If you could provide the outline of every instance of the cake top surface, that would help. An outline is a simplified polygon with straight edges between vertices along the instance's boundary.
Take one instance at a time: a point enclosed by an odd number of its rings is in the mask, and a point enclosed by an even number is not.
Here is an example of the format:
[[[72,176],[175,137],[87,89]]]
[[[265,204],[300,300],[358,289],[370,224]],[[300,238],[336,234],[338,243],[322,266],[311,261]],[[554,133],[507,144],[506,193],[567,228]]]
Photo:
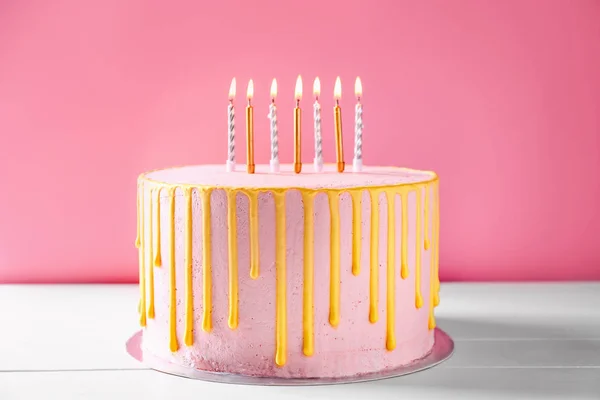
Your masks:
[[[365,166],[362,172],[357,173],[347,170],[343,173],[338,173],[334,164],[325,165],[322,172],[316,172],[312,164],[304,164],[301,174],[294,174],[292,164],[281,164],[279,173],[271,173],[268,165],[256,165],[255,174],[247,174],[245,164],[238,164],[234,172],[227,172],[224,165],[200,165],[176,167],[167,169],[157,170],[143,174],[141,179],[158,184],[178,186],[206,186],[220,188],[275,189],[303,188],[308,189],[339,189],[365,187],[381,187],[422,183],[437,179],[437,175],[433,172],[394,167]]]

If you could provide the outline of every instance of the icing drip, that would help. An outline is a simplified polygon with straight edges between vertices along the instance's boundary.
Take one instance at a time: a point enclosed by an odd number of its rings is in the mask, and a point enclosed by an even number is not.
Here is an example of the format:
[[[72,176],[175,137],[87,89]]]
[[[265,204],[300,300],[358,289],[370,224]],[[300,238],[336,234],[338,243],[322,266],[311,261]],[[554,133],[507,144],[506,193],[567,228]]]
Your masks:
[[[428,325],[429,330],[436,328],[436,324],[434,314],[434,300],[435,282],[434,278],[435,272],[435,259],[434,255],[435,249],[435,224],[433,224],[432,229],[432,233],[434,241],[431,246],[429,250],[430,256],[430,276],[429,280],[430,294]],[[430,195],[429,185],[426,188],[426,213],[427,211],[428,203],[427,199]],[[435,212],[433,215],[435,216]]]
[[[421,204],[422,198],[421,188],[417,187],[415,191],[416,195],[416,237],[415,244],[416,242],[415,255],[415,307],[418,309],[423,306],[423,300],[421,292],[421,271],[422,267],[421,262],[421,249],[422,245],[421,236],[421,220],[422,208]]]
[[[247,193],[250,209],[249,224],[250,222],[250,277],[256,280],[259,276],[259,239],[258,216],[258,194],[254,193]]]
[[[140,201],[140,207],[141,211],[139,227],[140,234],[139,235],[139,268],[140,302],[140,325],[144,328],[146,325],[146,305],[145,298],[146,300],[145,264],[144,243],[145,245],[144,234],[144,221],[145,217],[144,200],[144,188],[145,187],[141,186]]]
[[[154,258],[154,266],[160,267],[162,265],[161,248],[161,231],[160,208],[160,187],[155,190],[156,194],[156,213],[155,218],[156,222],[154,240],[154,249],[155,253]]]
[[[330,309],[329,322],[333,327],[337,327],[340,321],[340,229],[339,206],[339,194],[335,192],[328,193],[330,208],[330,259]]]
[[[138,182],[137,193],[137,215],[136,228],[136,232],[135,247],[139,249],[140,247],[140,224],[141,214],[143,214],[143,209],[142,211],[140,201],[141,195],[140,191],[141,187],[141,186]]]
[[[276,213],[276,228],[275,232],[276,238],[276,350],[275,361],[278,366],[285,365],[287,357],[287,327],[286,282],[286,222],[285,193],[274,193]]]
[[[238,325],[238,280],[237,247],[237,240],[236,197],[237,193],[234,191],[227,191],[228,203],[228,225],[229,231],[228,238],[229,260],[229,267],[228,271],[229,275],[229,315],[228,324],[231,329],[236,329]]]
[[[211,258],[211,211],[210,207],[211,189],[200,191],[202,204],[202,219],[203,261],[203,311],[202,328],[205,332],[209,332],[212,328],[212,289]]]
[[[370,251],[370,296],[369,319],[372,324],[378,321],[378,290],[379,280],[378,281],[379,268],[378,252],[379,246],[379,191],[375,190],[370,191],[371,204]]]
[[[137,211],[136,216],[137,220],[136,221],[136,232],[135,247],[139,249],[140,247],[140,216],[141,212],[140,203],[140,185],[138,181],[137,192],[136,207]],[[137,309],[138,309],[138,313],[141,313],[142,299],[140,295],[140,297]]]
[[[430,246],[429,227],[429,196],[430,198],[429,191],[429,184],[424,187],[425,192],[424,207],[424,250],[428,250]]]
[[[361,223],[362,191],[357,191],[351,193],[352,201],[353,218],[352,233],[353,244],[352,247],[352,271],[353,275],[358,276],[360,272],[361,254],[361,234],[362,236]]]
[[[395,194],[392,190],[387,192],[388,215],[387,232],[388,230],[387,245],[387,281],[386,308],[387,312],[386,319],[386,348],[390,351],[396,349],[395,328],[395,248]]]
[[[192,272],[193,266],[192,243],[193,237],[192,204],[192,188],[185,188],[186,210],[185,241],[185,294],[186,298],[185,305],[186,310],[185,315],[185,332],[184,341],[187,346],[191,346],[193,343],[193,295]]]
[[[403,191],[401,197],[401,211],[402,213],[401,224],[401,275],[402,279],[406,279],[409,275],[408,264],[408,204],[408,191]]]
[[[312,356],[314,352],[314,257],[314,213],[313,194],[302,193],[304,209],[304,275],[303,298],[303,353],[307,356]]]
[[[179,347],[176,334],[176,325],[177,321],[176,312],[176,280],[175,249],[175,189],[173,188],[169,190],[170,231],[169,238],[169,254],[170,258],[169,262],[170,270],[170,314],[169,318],[170,334],[170,338],[169,347],[172,352],[176,352]]]
[[[155,190],[150,190],[150,205],[149,203],[150,214],[148,230],[149,236],[149,254],[148,261],[149,259],[148,272],[148,304],[147,317],[153,320],[155,316],[154,295],[154,272],[153,263],[154,255],[153,232],[153,205],[154,201],[153,196]]]
[[[440,284],[439,275],[439,245],[440,247],[439,236],[440,213],[439,206],[440,208],[439,195],[439,181],[433,183],[435,206],[435,216],[434,220],[435,238],[435,250],[434,254],[435,258],[434,291],[434,304],[435,306],[439,305],[440,300],[439,297]]]

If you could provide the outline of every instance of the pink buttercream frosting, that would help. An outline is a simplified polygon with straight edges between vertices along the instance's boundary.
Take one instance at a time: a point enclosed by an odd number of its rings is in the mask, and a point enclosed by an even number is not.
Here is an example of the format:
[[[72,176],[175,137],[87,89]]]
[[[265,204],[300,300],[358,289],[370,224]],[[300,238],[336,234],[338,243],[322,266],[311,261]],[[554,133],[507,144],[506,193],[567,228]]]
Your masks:
[[[268,165],[256,165],[256,174],[246,174],[246,165],[237,165],[234,172],[226,172],[225,165],[186,166],[154,171],[146,174],[147,179],[155,181],[173,184],[181,184],[204,185],[214,187],[233,187],[262,189],[263,188],[303,188],[312,189],[335,188],[348,188],[368,186],[385,186],[429,181],[436,177],[435,173],[395,167],[371,167],[365,166],[362,172],[356,173],[350,172],[338,173],[334,165],[325,165],[323,171],[319,173],[314,171],[313,164],[304,164],[301,174],[294,174],[292,165],[281,165],[280,173],[270,173]]]
[[[421,287],[424,303],[423,308],[415,309],[415,262],[416,194],[411,192],[408,197],[408,251],[409,277],[400,279],[401,207],[400,197],[396,197],[395,318],[397,348],[392,351],[386,350],[387,202],[385,194],[380,195],[379,282],[378,322],[369,323],[370,229],[371,202],[368,190],[363,191],[362,204],[361,270],[357,277],[351,273],[352,238],[352,201],[348,192],[340,195],[341,281],[341,319],[336,329],[329,324],[330,214],[327,196],[323,192],[315,196],[314,211],[314,355],[307,357],[302,353],[303,335],[302,325],[304,211],[300,192],[292,188],[324,189],[329,188],[383,187],[392,185],[428,182],[436,178],[435,173],[390,167],[365,167],[361,173],[336,173],[333,166],[327,165],[324,173],[313,172],[312,165],[304,165],[302,174],[293,174],[291,165],[282,165],[280,174],[270,174],[267,166],[257,165],[255,175],[246,174],[244,165],[237,165],[237,171],[228,173],[223,164],[174,168],[147,173],[144,179],[144,216],[149,219],[150,186],[154,183],[205,185],[215,188],[211,195],[212,295],[213,330],[207,333],[202,330],[202,207],[198,192],[193,190],[193,235],[194,345],[184,345],[185,308],[184,261],[185,200],[181,189],[176,189],[175,232],[177,338],[181,349],[174,353],[169,350],[169,248],[167,230],[170,225],[167,190],[161,192],[161,248],[163,267],[154,267],[155,319],[148,319],[144,334],[143,350],[167,361],[204,370],[261,376],[313,378],[351,376],[395,368],[425,356],[433,348],[434,332],[428,329],[428,315],[430,307],[430,250],[421,250]],[[259,194],[258,209],[260,257],[260,277],[254,281],[249,275],[249,206],[247,197],[241,192],[237,194],[237,234],[239,281],[239,327],[235,330],[228,328],[228,252],[227,199],[225,191],[218,188],[291,189],[286,191],[287,299],[287,363],[280,368],[275,363],[275,210],[273,194],[267,190]],[[434,202],[431,196],[429,203],[431,216]],[[147,228],[144,239],[148,242],[150,238]]]

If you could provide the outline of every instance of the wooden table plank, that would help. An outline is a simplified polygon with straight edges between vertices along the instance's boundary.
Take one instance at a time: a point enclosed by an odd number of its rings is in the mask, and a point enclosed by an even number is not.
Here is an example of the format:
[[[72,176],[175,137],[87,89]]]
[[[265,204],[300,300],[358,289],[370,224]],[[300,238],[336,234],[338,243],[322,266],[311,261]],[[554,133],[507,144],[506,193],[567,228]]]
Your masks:
[[[0,285],[0,303],[2,307],[2,327],[0,331],[0,370],[28,370],[118,368],[145,368],[124,352],[124,342],[137,328],[137,292],[134,285]]]
[[[597,367],[600,360],[600,284],[595,283],[579,284],[444,284],[442,290],[442,303],[437,313],[439,325],[455,339],[457,351],[453,359],[438,368],[443,369],[472,367],[481,368],[512,367]],[[136,310],[138,292],[136,285],[0,285],[0,302],[3,306],[3,327],[0,331],[0,371],[23,370],[60,370],[146,368],[126,355],[123,342],[138,328]]]
[[[399,378],[368,383],[313,387],[270,387],[225,385],[185,379],[151,371],[138,370],[122,371],[107,371],[0,373],[0,398],[7,400],[56,399],[64,400],[81,399],[87,400],[123,398],[150,400],[179,399],[204,399],[219,398],[223,399],[298,400],[304,399],[353,400],[375,398],[381,400],[412,399],[474,400],[489,399],[597,399],[600,391],[599,369],[515,369],[511,368],[497,369],[444,369],[438,368]]]

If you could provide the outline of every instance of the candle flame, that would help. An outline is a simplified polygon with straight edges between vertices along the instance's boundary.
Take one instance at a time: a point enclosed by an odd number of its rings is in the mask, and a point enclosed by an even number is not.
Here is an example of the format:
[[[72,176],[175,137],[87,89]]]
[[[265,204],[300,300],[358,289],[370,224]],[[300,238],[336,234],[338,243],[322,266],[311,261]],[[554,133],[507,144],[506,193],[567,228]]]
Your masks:
[[[360,77],[357,77],[355,83],[355,94],[358,99],[360,99],[362,96],[362,85]]]
[[[341,81],[339,75],[336,79],[334,89],[334,98],[336,101],[341,99],[341,95],[342,91],[341,86]]]
[[[230,88],[229,91],[229,100],[233,100],[235,98],[236,92],[236,78],[234,77],[231,82]]]
[[[270,90],[270,94],[272,99],[275,100],[275,99],[277,95],[277,82],[275,78],[274,78],[272,82],[271,88]]]
[[[298,101],[300,101],[302,97],[302,80],[300,75],[299,75],[296,82],[295,91],[295,99]]]
[[[253,81],[251,78],[248,84],[247,93],[247,98],[249,101],[252,100],[254,92],[254,88]]]
[[[314,81],[313,88],[313,92],[315,97],[317,98],[319,97],[321,88],[320,81],[319,77],[316,77]]]

